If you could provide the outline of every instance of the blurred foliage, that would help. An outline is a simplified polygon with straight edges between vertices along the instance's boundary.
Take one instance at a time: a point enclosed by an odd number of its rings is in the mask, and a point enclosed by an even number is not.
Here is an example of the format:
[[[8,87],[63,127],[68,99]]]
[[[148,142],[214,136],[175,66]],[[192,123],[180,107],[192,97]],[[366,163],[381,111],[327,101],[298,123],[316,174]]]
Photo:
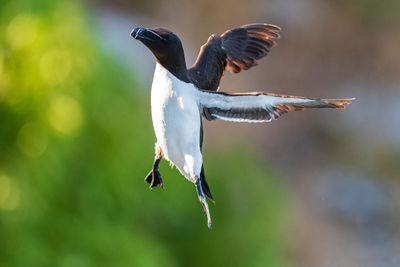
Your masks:
[[[142,179],[152,166],[154,139],[151,126],[148,95],[143,99],[133,75],[121,64],[100,48],[101,39],[93,33],[89,17],[78,2],[45,0],[30,1],[18,0],[3,1],[0,12],[0,266],[217,266],[287,266],[286,216],[288,212],[285,189],[276,175],[245,147],[221,144],[206,153],[206,173],[217,203],[211,206],[215,229],[209,231],[193,186],[164,162],[160,168],[167,188],[150,191]]]

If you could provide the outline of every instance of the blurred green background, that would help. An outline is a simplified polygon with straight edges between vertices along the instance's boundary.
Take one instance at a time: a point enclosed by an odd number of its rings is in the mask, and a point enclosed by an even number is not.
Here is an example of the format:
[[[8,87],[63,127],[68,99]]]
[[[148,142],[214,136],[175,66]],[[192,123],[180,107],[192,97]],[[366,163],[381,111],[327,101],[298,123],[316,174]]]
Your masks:
[[[229,145],[223,144],[207,157],[206,162],[218,161],[220,168],[215,164],[206,169],[210,176],[221,178],[210,183],[218,204],[211,207],[215,230],[209,231],[194,189],[178,172],[164,163],[161,168],[165,181],[165,190],[149,190],[143,179],[152,166],[154,141],[149,110],[149,95],[141,93],[136,75],[99,45],[101,39],[94,26],[93,19],[80,2],[43,0],[34,2],[18,1],[6,1],[0,8],[0,191],[0,266],[167,266],[242,265],[252,263],[269,262],[270,266],[286,264],[285,249],[286,239],[283,231],[286,213],[285,199],[286,189],[269,167],[261,163],[248,147],[232,147],[219,159],[217,151]]]
[[[195,1],[137,1],[3,0],[0,6],[0,266],[346,266],[400,266],[399,204],[400,116],[399,72],[400,68],[400,5],[398,1],[269,0]],[[182,38],[189,67],[195,59],[198,49],[210,34],[251,22],[265,22],[280,25],[284,31],[278,47],[256,68],[238,75],[227,74],[220,87],[227,91],[267,90],[272,92],[328,98],[357,97],[357,101],[344,111],[321,111],[292,113],[271,124],[232,124],[224,122],[205,122],[205,172],[217,204],[210,204],[214,227],[210,232],[193,186],[164,161],[160,168],[166,188],[150,190],[143,179],[152,166],[155,140],[150,115],[150,88],[154,59],[144,46],[128,37],[133,26],[171,28]]]

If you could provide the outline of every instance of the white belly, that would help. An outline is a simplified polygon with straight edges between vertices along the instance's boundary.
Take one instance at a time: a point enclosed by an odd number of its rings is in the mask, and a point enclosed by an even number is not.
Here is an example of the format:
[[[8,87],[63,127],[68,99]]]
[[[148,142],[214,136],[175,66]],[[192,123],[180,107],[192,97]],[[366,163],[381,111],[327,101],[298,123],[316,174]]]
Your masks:
[[[162,150],[165,158],[175,165],[186,178],[192,181],[193,175],[199,175],[202,164],[202,158],[200,150],[200,115],[198,103],[196,97],[196,88],[190,83],[186,83],[178,79],[167,71],[164,67],[157,63],[152,86],[151,97],[151,105],[153,125],[157,140],[157,144]]]

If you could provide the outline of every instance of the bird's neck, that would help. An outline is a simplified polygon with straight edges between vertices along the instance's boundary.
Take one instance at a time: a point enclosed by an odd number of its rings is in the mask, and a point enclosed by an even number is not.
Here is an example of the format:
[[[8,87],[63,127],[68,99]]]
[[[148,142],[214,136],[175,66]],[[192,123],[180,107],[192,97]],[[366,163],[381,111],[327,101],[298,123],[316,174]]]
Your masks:
[[[160,64],[172,74],[179,79],[184,82],[190,82],[187,72],[187,69],[184,54],[182,53],[177,56],[157,57],[157,62]]]

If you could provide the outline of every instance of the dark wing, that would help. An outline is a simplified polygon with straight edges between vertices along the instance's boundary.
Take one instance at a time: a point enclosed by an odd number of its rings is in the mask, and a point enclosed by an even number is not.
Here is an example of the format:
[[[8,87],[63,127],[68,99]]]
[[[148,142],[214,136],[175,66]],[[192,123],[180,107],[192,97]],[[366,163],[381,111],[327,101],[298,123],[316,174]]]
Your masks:
[[[222,48],[227,54],[227,67],[231,72],[236,73],[240,72],[242,70],[246,70],[256,65],[257,65],[257,60],[267,55],[271,48],[277,44],[272,38],[280,38],[280,28],[274,25],[266,24],[249,24],[238,28],[227,31],[221,36],[222,40]]]
[[[207,42],[202,46],[198,57],[194,65],[188,71],[190,80],[200,89],[213,91],[217,90],[222,76],[226,68],[235,74],[242,70],[246,70],[256,65],[258,60],[267,55],[271,48],[277,45],[273,38],[279,38],[280,28],[276,26],[268,24],[249,24],[234,29],[228,30],[220,36],[216,34],[211,35]]]
[[[224,73],[227,62],[227,56],[226,52],[222,48],[222,38],[216,34],[212,34],[209,38],[207,42],[201,47],[198,57],[195,63],[188,71],[188,75],[190,80],[194,85],[200,89],[206,90],[217,91],[220,81],[220,80]]]

